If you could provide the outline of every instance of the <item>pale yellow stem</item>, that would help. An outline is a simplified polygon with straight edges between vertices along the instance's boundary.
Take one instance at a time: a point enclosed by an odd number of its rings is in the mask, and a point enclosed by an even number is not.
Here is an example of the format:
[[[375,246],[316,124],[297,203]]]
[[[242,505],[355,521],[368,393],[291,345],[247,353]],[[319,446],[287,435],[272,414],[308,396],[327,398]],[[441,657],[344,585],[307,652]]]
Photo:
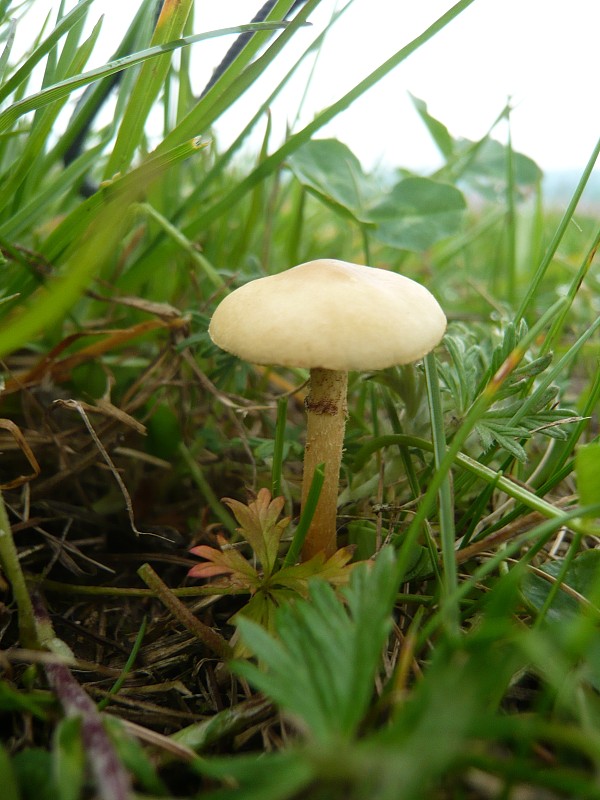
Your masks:
[[[305,452],[302,495],[302,507],[304,507],[315,469],[322,462],[325,466],[324,482],[317,507],[302,550],[302,560],[306,561],[321,551],[329,558],[337,549],[336,536],[336,523],[339,477],[347,412],[347,372],[334,371],[325,369],[312,369],[310,376],[310,392],[305,402],[307,413],[307,435]]]

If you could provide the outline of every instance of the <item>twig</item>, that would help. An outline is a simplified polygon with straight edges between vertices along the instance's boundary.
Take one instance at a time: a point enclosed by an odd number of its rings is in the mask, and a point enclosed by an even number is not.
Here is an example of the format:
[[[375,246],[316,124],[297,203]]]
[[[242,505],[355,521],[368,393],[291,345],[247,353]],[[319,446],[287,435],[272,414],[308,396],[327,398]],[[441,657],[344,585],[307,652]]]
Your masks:
[[[155,592],[160,600],[179,622],[202,641],[204,645],[220,658],[228,660],[232,657],[233,651],[227,641],[217,632],[197,619],[189,610],[173,593],[160,578],[149,564],[144,564],[138,569],[138,574],[147,586]]]

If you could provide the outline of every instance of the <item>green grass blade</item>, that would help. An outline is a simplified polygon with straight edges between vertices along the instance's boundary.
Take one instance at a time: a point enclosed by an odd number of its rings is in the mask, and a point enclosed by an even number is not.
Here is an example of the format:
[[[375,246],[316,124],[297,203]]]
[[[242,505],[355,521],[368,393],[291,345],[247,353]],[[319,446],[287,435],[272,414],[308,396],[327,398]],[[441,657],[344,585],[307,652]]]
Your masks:
[[[149,159],[138,168],[114,183],[107,192],[97,193],[102,195],[96,202],[96,213],[91,217],[84,214],[78,218],[77,230],[64,231],[65,240],[66,264],[62,274],[47,284],[41,295],[6,319],[0,329],[0,356],[12,352],[61,319],[89,284],[91,279],[118,248],[130,206],[142,192],[161,176],[172,161],[177,158],[187,158],[197,150],[196,143],[192,142],[178,149],[177,153]],[[83,203],[78,210],[87,205]]]
[[[204,474],[200,465],[183,442],[180,442],[178,449],[190,472],[192,478],[198,487],[211,510],[233,537],[238,537],[237,528],[235,522],[222,503],[218,499]]]
[[[258,32],[253,36],[229,67],[219,79],[160,144],[159,148],[168,148],[185,139],[208,130],[217,118],[223,114],[264,71],[266,67],[283,49],[289,40],[303,23],[311,12],[322,0],[309,0],[290,23],[282,23],[278,21],[291,5],[290,0],[279,0],[267,17],[269,21],[255,26],[240,26],[246,29],[254,29]],[[271,29],[284,27],[282,33],[264,54],[251,63],[252,59],[269,38]]]
[[[183,219],[188,213],[196,213],[196,209],[200,207],[211,188],[223,174],[235,154],[240,149],[247,137],[262,117],[267,114],[274,101],[309,55],[320,46],[327,31],[322,31],[307,48],[271,93],[260,106],[225,153],[218,155],[216,162],[198,185],[183,201],[171,215],[172,220]],[[137,286],[141,276],[154,269],[158,263],[163,263],[169,252],[169,242],[158,242],[155,239],[124,278],[124,284],[128,291]],[[335,16],[333,22],[337,21],[354,0],[350,0]],[[290,259],[292,263],[298,259]],[[279,40],[272,47],[278,44]]]
[[[33,229],[39,224],[43,222],[50,206],[54,204],[65,194],[73,190],[98,158],[105,145],[101,144],[86,152],[79,158],[61,171],[52,182],[48,182],[43,189],[37,191],[26,204],[20,207],[18,211],[12,214],[0,227],[0,238],[9,240],[15,239]]]
[[[433,507],[438,492],[445,478],[467,438],[480,418],[493,401],[496,395],[514,368],[518,366],[529,346],[551,321],[556,313],[560,313],[566,301],[562,299],[553,304],[530,330],[496,372],[468,412],[462,424],[455,434],[438,469],[433,473],[430,484],[405,535],[402,539],[402,547],[400,553],[400,566],[405,569],[414,544],[419,534],[422,525]]]
[[[516,201],[515,173],[510,114],[510,107],[507,107],[506,119],[508,128],[508,135],[506,165],[506,223],[507,245],[507,259],[506,268],[507,272],[506,289],[506,294],[508,302],[512,307],[515,302],[517,293],[517,224]]]
[[[324,480],[324,464],[319,464],[315,469],[311,482],[309,490],[299,523],[296,529],[289,549],[285,557],[283,564],[283,568],[294,565],[298,560],[318,503]]]
[[[600,245],[600,229],[599,229],[581,264],[570,285],[566,296],[568,300],[568,304],[563,311],[554,322],[544,343],[544,352],[551,350],[558,343],[560,335],[562,332],[567,315],[575,299],[580,288],[589,272]]]
[[[137,206],[138,210],[155,221],[170,238],[179,245],[182,250],[187,253],[191,261],[197,265],[216,289],[221,290],[225,287],[225,282],[219,273],[206,257],[195,247],[193,242],[188,239],[160,213],[148,203],[142,203]]]
[[[559,245],[569,225],[598,158],[600,154],[600,140],[599,138],[588,161],[573,195],[543,258],[531,280],[528,291],[522,301],[515,318],[515,323],[522,319],[537,293],[540,284],[557,251]]]
[[[561,517],[562,511],[555,506],[514,481],[462,452],[458,452],[455,458],[455,464],[462,469],[469,472],[496,489],[519,501],[528,508],[548,518]],[[432,443],[422,438],[405,434],[386,434],[372,440],[363,446],[355,456],[354,465],[355,472],[361,468],[372,454],[380,449],[393,446],[413,448],[433,453],[434,447]]]
[[[10,204],[14,206],[14,200],[16,193],[32,170],[37,170],[38,175],[44,176],[46,171],[40,163],[41,155],[49,139],[57,118],[62,109],[68,97],[64,97],[38,112],[20,159],[3,185],[0,200],[0,211],[4,209]],[[78,74],[88,60],[101,29],[98,23],[87,42],[78,50],[69,66],[69,73]]]
[[[107,64],[55,84],[15,103],[0,114],[0,132],[10,129],[21,116],[56,101],[66,97],[79,88],[127,69],[146,61],[208,39],[251,31],[269,30],[284,27],[286,23],[252,23],[198,34],[145,49],[137,53],[118,59]]]
[[[57,153],[56,158],[61,157],[75,147],[76,142],[82,137],[101,107],[106,97],[115,84],[117,79],[114,74],[91,84],[77,103],[70,118],[67,130],[63,132],[56,146]],[[131,54],[136,50],[147,47],[150,39],[149,28],[153,20],[155,9],[155,0],[144,0],[131,23],[121,42],[112,56],[109,63],[118,60]]]
[[[9,24],[9,30],[6,39],[6,43],[0,57],[0,86],[4,81],[4,79],[8,65],[10,55],[14,41],[16,30],[16,20],[11,20]]]
[[[584,345],[594,334],[600,326],[600,316],[584,332],[579,338],[557,362],[554,366],[536,381],[535,390],[523,400],[518,409],[510,421],[509,425],[515,425],[527,415],[536,405],[538,400],[552,383],[567,371]],[[561,319],[564,314],[564,308],[569,306],[570,299],[566,296],[563,300],[564,306],[556,318]],[[554,331],[552,327],[548,335]],[[542,351],[548,348],[542,347]]]
[[[28,80],[33,70],[42,59],[51,52],[61,38],[74,26],[86,16],[88,9],[94,0],[80,0],[73,10],[61,19],[52,32],[34,51],[18,70],[12,75],[0,89],[0,104],[14,91]]]
[[[147,617],[144,617],[141,624],[137,635],[130,653],[120,675],[108,691],[107,696],[102,699],[97,705],[98,710],[101,711],[110,703],[110,698],[117,694],[123,685],[129,673],[133,667],[146,632],[147,624]]]
[[[147,117],[159,93],[163,88],[171,65],[171,53],[166,53],[150,61],[146,61],[142,66],[128,101],[115,143],[105,169],[105,178],[124,171],[130,165],[136,150],[143,138],[143,132]],[[181,38],[193,0],[183,0],[175,4],[169,3],[163,4],[151,43],[151,48]]]
[[[195,140],[184,144],[170,152],[150,156],[140,167],[113,181],[104,185],[87,200],[75,208],[48,237],[40,247],[47,260],[52,263],[59,262],[64,252],[70,245],[74,237],[82,235],[90,219],[94,218],[101,210],[104,205],[113,195],[130,187],[134,189],[138,185],[143,187],[144,181],[140,181],[140,175],[147,173],[159,177],[168,167],[181,161],[193,154],[200,148],[204,146],[200,141]]]
[[[449,471],[444,476],[439,489],[439,519],[443,572],[443,592],[445,601],[454,594],[458,581],[455,553],[455,535],[454,510]],[[436,362],[434,353],[428,353],[424,360],[427,389],[431,421],[435,469],[439,470],[446,454],[446,442],[444,420]],[[457,634],[459,621],[458,607],[445,602],[445,610],[450,632]]]
[[[288,400],[286,396],[278,399],[277,407],[277,411],[272,468],[272,496],[277,497],[281,495],[281,483],[283,460],[283,455],[285,440],[285,431]]]

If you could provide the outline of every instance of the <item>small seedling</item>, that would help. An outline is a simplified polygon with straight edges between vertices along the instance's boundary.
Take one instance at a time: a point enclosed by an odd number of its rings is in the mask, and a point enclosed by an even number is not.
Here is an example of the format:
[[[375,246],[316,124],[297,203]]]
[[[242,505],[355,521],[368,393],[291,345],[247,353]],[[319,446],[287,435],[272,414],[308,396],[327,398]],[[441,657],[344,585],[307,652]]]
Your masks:
[[[352,567],[349,563],[353,552],[353,548],[342,548],[328,558],[321,552],[305,563],[287,566],[281,563],[279,553],[282,537],[290,522],[290,518],[279,519],[284,505],[284,497],[272,498],[268,489],[264,488],[259,491],[255,500],[245,504],[229,498],[224,499],[225,504],[231,509],[239,525],[238,532],[251,547],[255,558],[260,564],[260,570],[234,546],[223,537],[219,537],[220,549],[204,545],[195,546],[189,551],[205,560],[191,568],[188,575],[197,578],[223,577],[227,585],[246,592],[252,596],[249,601],[237,614],[250,618],[272,630],[274,609],[295,597],[308,595],[308,580],[318,575],[336,586],[347,581]]]

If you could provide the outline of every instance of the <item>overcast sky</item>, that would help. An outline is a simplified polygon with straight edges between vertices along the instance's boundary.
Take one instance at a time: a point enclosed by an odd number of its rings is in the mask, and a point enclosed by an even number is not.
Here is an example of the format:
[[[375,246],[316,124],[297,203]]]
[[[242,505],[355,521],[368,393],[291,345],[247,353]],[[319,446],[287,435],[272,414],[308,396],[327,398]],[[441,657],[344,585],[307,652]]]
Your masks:
[[[473,139],[483,136],[511,96],[513,105],[512,128],[514,146],[534,158],[545,170],[580,169],[587,161],[600,133],[600,103],[598,99],[598,30],[600,26],[600,1],[594,0],[476,0],[466,11],[348,110],[319,132],[318,137],[335,136],[350,146],[368,167],[379,163],[417,169],[437,166],[438,154],[407,96],[409,91],[427,102],[430,111],[448,126],[452,134]],[[451,7],[451,0],[355,0],[331,32],[321,53],[300,124],[334,101]],[[196,33],[250,21],[263,0],[205,0],[196,4]],[[107,58],[139,4],[136,0],[95,0],[90,16],[92,22],[105,12],[102,57]],[[233,39],[229,37],[194,45],[194,74],[199,91]],[[336,0],[323,0],[312,20],[313,27],[299,32],[295,46],[274,67],[277,75],[286,71],[331,15]],[[217,127],[217,135],[227,143],[267,92],[266,86],[259,85]],[[276,135],[293,121],[306,78],[304,73],[273,108]],[[505,137],[506,129],[498,128],[497,139]],[[58,3],[46,0],[45,5],[56,8]]]
[[[586,163],[600,133],[600,104],[598,96],[598,30],[600,26],[600,1],[591,0],[477,0],[451,24],[318,135],[334,135],[347,143],[365,161],[420,167],[436,162],[437,153],[408,99],[408,91],[428,102],[429,110],[449,127],[453,135],[477,138],[485,134],[511,95],[515,108],[512,119],[514,145],[536,159],[544,169],[580,168]],[[306,108],[305,121],[316,110],[324,108],[429,25],[452,5],[448,0],[356,0],[332,31],[319,61]],[[261,4],[244,0],[222,0],[199,12],[198,24],[208,29],[236,22],[245,10]],[[294,94],[290,92],[275,109],[278,120],[294,119]],[[319,9],[319,21],[327,16],[336,3],[325,0]],[[212,45],[217,50],[224,48],[222,40]],[[311,32],[301,33],[309,41]]]

